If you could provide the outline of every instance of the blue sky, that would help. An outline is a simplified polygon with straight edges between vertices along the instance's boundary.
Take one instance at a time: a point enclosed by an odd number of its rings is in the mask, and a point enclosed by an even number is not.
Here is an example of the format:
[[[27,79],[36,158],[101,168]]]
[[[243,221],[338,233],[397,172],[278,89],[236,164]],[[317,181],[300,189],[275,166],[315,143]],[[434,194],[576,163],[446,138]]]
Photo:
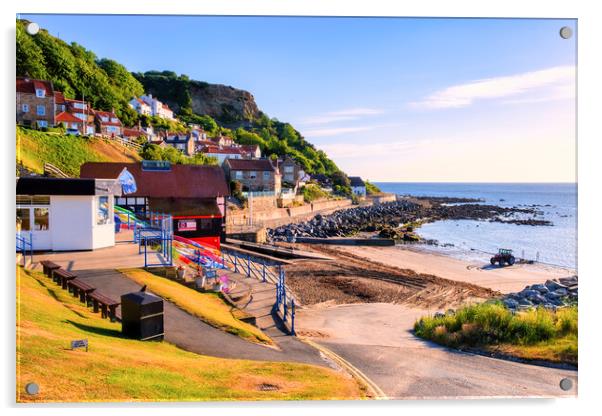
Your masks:
[[[504,182],[575,181],[575,118],[576,36],[566,41],[558,33],[562,25],[577,29],[575,20],[355,18],[115,16],[23,15],[66,41],[77,41],[100,56],[115,59],[132,71],[171,70],[204,81],[227,84],[250,91],[263,111],[272,117],[291,122],[310,141],[324,150],[350,175],[359,175],[374,181],[485,181]]]

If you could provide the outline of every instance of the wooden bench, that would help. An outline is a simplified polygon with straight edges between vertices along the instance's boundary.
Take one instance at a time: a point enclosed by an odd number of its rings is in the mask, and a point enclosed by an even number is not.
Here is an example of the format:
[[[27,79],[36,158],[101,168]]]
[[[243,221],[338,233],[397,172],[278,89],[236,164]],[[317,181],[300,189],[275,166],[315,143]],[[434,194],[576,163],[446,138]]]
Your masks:
[[[81,279],[76,278],[67,282],[68,290],[75,297],[79,296],[80,302],[88,304],[90,301],[91,303],[90,295],[96,288],[90,285]]]
[[[115,312],[117,307],[120,303],[102,294],[97,291],[94,291],[89,294],[89,298],[93,301],[93,310],[96,314],[100,308],[102,318],[106,318],[108,316],[112,322],[116,321],[115,320],[116,316]]]
[[[67,282],[77,277],[77,275],[73,273],[63,269],[59,268],[59,269],[54,270],[52,274],[53,280],[54,281],[58,284],[64,289],[67,289]]]
[[[43,273],[49,277],[52,277],[52,272],[55,270],[60,268],[61,267],[57,264],[51,261],[47,260],[39,261],[43,268]]]

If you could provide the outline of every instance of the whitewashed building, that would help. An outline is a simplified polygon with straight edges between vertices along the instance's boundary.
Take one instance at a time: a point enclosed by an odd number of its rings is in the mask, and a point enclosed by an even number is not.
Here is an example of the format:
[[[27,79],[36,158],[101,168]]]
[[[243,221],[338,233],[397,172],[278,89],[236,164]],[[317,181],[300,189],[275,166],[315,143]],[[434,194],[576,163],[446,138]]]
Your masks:
[[[116,179],[49,178],[45,177],[17,177],[16,190],[16,233],[27,241],[31,232],[32,247],[34,251],[53,251],[92,250],[115,245],[114,204],[114,196],[121,196],[121,187]]]
[[[168,105],[153,97],[151,93],[147,95],[143,95],[130,101],[130,105],[140,114],[144,114],[152,116],[156,116],[167,119],[173,120],[174,116],[173,112]]]
[[[358,196],[359,197],[365,197],[366,195],[366,187],[364,181],[360,178],[362,177],[349,177],[350,182],[350,186],[353,194]]]

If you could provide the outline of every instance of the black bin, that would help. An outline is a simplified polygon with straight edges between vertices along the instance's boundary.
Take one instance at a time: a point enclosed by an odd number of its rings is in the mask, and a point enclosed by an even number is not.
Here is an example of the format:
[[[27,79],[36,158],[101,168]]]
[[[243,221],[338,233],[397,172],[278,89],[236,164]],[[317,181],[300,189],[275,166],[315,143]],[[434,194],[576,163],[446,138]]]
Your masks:
[[[133,292],[121,296],[122,333],[128,337],[143,340],[162,340],[164,336],[164,312],[163,299],[145,292]]]

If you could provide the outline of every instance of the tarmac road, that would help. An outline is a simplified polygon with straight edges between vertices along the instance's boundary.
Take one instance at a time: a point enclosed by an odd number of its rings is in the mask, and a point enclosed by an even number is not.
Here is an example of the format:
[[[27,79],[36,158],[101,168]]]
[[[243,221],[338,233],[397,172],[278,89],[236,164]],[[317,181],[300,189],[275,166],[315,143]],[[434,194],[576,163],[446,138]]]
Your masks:
[[[577,392],[577,371],[551,368],[496,359],[474,354],[454,351],[417,338],[410,331],[416,318],[430,312],[419,309],[412,309],[405,306],[379,303],[375,304],[358,304],[323,307],[318,306],[298,312],[299,333],[314,334],[311,339],[339,355],[361,371],[377,385],[378,385],[390,399],[504,397],[542,397],[575,396]],[[573,388],[565,392],[559,388],[560,380],[567,377],[573,380]]]

